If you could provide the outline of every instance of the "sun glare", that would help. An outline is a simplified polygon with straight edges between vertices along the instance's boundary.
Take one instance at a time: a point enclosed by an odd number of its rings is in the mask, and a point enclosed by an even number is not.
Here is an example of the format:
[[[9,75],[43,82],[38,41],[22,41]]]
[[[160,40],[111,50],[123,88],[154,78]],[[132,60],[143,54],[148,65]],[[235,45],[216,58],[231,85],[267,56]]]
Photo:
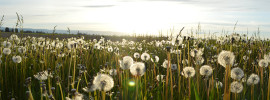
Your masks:
[[[177,25],[179,22],[184,23],[188,23],[193,22],[198,20],[200,16],[199,17],[200,13],[196,7],[184,4],[176,4],[172,2],[154,2],[156,3],[150,2],[129,2],[131,3],[127,3],[123,4],[119,3],[115,6],[111,8],[107,8],[94,10],[91,10],[92,13],[88,13],[87,17],[90,23],[91,22],[106,23],[106,27],[103,28],[106,29],[113,31],[128,33],[154,34],[157,35],[159,30],[167,30]],[[98,16],[94,15],[95,13],[99,13]],[[89,18],[93,16],[95,20]]]

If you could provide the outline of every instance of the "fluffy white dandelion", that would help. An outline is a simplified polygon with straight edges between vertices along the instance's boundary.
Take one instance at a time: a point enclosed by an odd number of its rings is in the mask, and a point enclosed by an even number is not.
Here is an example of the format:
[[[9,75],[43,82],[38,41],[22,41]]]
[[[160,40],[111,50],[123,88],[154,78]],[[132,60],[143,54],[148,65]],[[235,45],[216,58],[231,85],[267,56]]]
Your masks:
[[[150,59],[150,55],[149,54],[145,52],[145,54],[144,52],[141,56],[141,59],[144,61],[148,61]]]
[[[64,99],[69,100],[84,100],[83,97],[83,95],[77,92],[76,92],[74,96],[74,98],[71,98],[67,97]]]
[[[134,58],[137,58],[135,59],[140,58],[140,54],[137,52],[135,53],[134,54]]]
[[[202,65],[204,62],[204,58],[201,56],[197,56],[195,59],[195,64],[198,65]]]
[[[128,69],[130,68],[130,67],[133,63],[133,58],[129,56],[125,56],[124,58],[123,56],[123,60],[119,60],[120,66],[120,68],[125,69],[123,70]]]
[[[34,74],[34,78],[38,79],[39,80],[43,80],[41,81],[46,80],[47,80],[48,77],[53,77],[51,73],[48,73],[47,69],[46,71],[38,72],[35,76]]]
[[[260,59],[262,60],[259,60],[259,66],[262,67],[268,67],[268,60],[264,59]]]
[[[145,64],[141,62],[138,62],[134,63],[132,66],[131,64],[130,70],[131,74],[135,76],[143,76],[146,70],[145,65]]]
[[[243,89],[243,87],[242,83],[235,81],[231,83],[230,87],[230,91],[233,93],[241,93]]]
[[[104,74],[101,74],[97,75],[95,78],[94,76],[93,84],[95,87],[97,89],[101,91],[110,91],[114,86],[114,81],[112,77],[108,75]]]
[[[157,81],[165,82],[165,78],[164,80],[165,75],[157,75],[156,77]]]
[[[213,71],[212,67],[208,65],[203,65],[200,69],[200,74],[204,76],[208,76],[207,77],[211,75]]]
[[[154,62],[159,62],[159,57],[158,56],[154,56],[154,58],[151,58],[151,61]]]
[[[201,49],[192,49],[190,52],[190,54],[192,57],[196,57],[204,55],[203,54],[204,48],[199,48]]]
[[[179,36],[177,37],[178,36],[174,37],[171,39],[171,43],[172,45],[176,45],[177,46],[182,44],[183,42],[183,38]]]
[[[218,56],[218,63],[224,67],[228,66],[232,66],[234,62],[235,58],[234,54],[233,53],[229,51],[224,51],[224,50],[221,52],[220,53]]]
[[[8,55],[11,53],[11,49],[9,48],[4,48],[3,50],[3,54]]]
[[[95,43],[97,44],[94,44],[93,48],[94,46],[94,49],[101,49],[101,45],[99,43]]]
[[[254,85],[258,84],[260,80],[259,76],[253,73],[254,74],[251,74],[247,80],[247,84],[250,85]]]
[[[21,45],[18,49],[18,52],[23,53],[27,52],[26,51],[26,48],[22,46]]]
[[[68,49],[73,49],[78,47],[78,43],[75,41],[69,41],[67,45]]]
[[[240,68],[238,67],[234,68],[231,70],[231,78],[237,80],[241,80],[244,75],[244,71]]]
[[[178,67],[177,64],[172,64],[171,66],[171,70],[177,70]]]
[[[223,86],[222,82],[218,81],[215,83],[216,88],[222,88]]]
[[[13,56],[12,59],[14,63],[20,63],[22,60],[21,56]]]
[[[5,41],[2,43],[5,48],[10,48],[12,45],[10,42],[6,41]]]
[[[167,68],[168,66],[168,62],[169,64],[168,60],[165,59],[162,65],[163,68]]]
[[[113,48],[111,47],[109,47],[108,50],[108,52],[113,52]]]
[[[111,76],[117,75],[117,70],[115,69],[111,69],[110,68],[109,73]]]
[[[264,59],[266,59],[269,63],[270,61],[270,54],[266,54],[264,55]]]
[[[183,68],[183,74],[182,72],[183,76],[185,76],[186,78],[190,78],[194,76],[195,74],[195,69],[192,67],[187,67]]]

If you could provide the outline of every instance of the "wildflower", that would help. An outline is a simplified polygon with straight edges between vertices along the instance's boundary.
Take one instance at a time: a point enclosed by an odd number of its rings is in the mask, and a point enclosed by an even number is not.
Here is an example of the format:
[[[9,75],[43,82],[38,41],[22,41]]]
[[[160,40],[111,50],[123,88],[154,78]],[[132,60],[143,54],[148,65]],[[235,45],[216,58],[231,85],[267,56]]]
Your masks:
[[[244,57],[243,55],[243,60],[247,61],[249,58],[249,57],[245,55]]]
[[[177,64],[172,64],[171,66],[171,70],[177,70]]]
[[[133,60],[132,57],[128,56],[124,56],[126,57],[123,57],[123,60],[119,60],[120,66],[120,68],[125,69],[123,70],[128,69],[129,69],[132,64],[133,64]]]
[[[69,41],[67,45],[68,49],[72,49],[77,48],[78,45],[77,42],[73,41]]]
[[[3,54],[8,55],[12,52],[11,51],[9,48],[4,48],[3,50]]]
[[[235,81],[231,83],[230,87],[230,91],[234,93],[241,93],[243,89],[243,87],[242,83]]]
[[[77,92],[75,92],[74,97],[75,98],[71,98],[67,97],[64,99],[69,100],[84,100],[83,97],[83,95]]]
[[[204,61],[204,58],[201,56],[197,56],[195,59],[195,64],[198,65],[202,65]]]
[[[193,67],[187,67],[183,68],[183,74],[182,72],[183,76],[185,76],[186,78],[190,78],[194,76],[195,75],[195,71]]]
[[[26,51],[26,48],[22,46],[21,45],[18,49],[18,52],[23,53],[27,52]]]
[[[235,57],[233,53],[229,51],[222,51],[218,56],[218,63],[224,67],[233,65]]]
[[[40,80],[44,81],[42,80],[47,80],[48,77],[53,77],[51,73],[48,73],[47,69],[46,71],[44,71],[40,72],[33,76],[37,79]]]
[[[154,60],[152,57],[151,60],[153,62],[158,62],[159,61],[159,57],[158,56],[154,56]]]
[[[134,63],[132,66],[131,64],[130,70],[131,74],[135,76],[143,76],[146,70],[145,65],[145,64],[141,62],[138,62]]]
[[[270,54],[266,55],[265,53],[264,58],[265,59],[269,62],[270,62]]]
[[[204,76],[208,76],[207,77],[211,75],[213,71],[212,67],[208,65],[203,65],[200,69],[200,74]]]
[[[217,81],[215,85],[217,89],[218,88],[222,88],[223,86],[222,82],[218,81]]]
[[[259,60],[259,66],[262,67],[268,67],[268,60],[264,59],[260,59],[262,60]]]
[[[145,54],[144,52],[141,56],[141,59],[144,61],[146,61],[150,59],[150,55],[149,54],[145,52]]]
[[[201,49],[193,49],[190,51],[190,55],[193,57],[198,57],[203,55],[204,48],[199,48]]]
[[[99,43],[95,43],[97,44],[94,44],[94,49],[101,49],[101,47]]]
[[[111,47],[109,47],[108,50],[108,52],[113,52],[113,48]]]
[[[259,76],[255,74],[251,74],[247,80],[247,84],[250,85],[254,85],[258,84],[260,80]]]
[[[14,63],[20,63],[22,60],[21,56],[13,56],[12,59]]]
[[[244,73],[242,69],[238,67],[234,68],[231,70],[231,78],[236,80],[240,80],[244,75]]]
[[[112,76],[117,75],[117,70],[115,69],[111,69],[110,71],[109,69],[109,74]]]
[[[137,52],[135,53],[134,54],[134,58],[140,58],[140,54]]]
[[[167,68],[168,66],[168,60],[165,59],[162,65],[163,68]]]
[[[176,45],[177,46],[182,44],[183,42],[183,38],[179,36],[175,37],[173,37],[171,41],[172,45]]]
[[[10,42],[6,41],[5,41],[2,43],[5,48],[10,48],[12,45]]]
[[[93,85],[95,88],[96,89],[103,91],[110,91],[114,86],[114,81],[112,77],[108,75],[104,74],[98,74],[95,78],[94,76]]]
[[[156,77],[157,81],[165,82],[165,78],[164,80],[165,75],[157,75]]]

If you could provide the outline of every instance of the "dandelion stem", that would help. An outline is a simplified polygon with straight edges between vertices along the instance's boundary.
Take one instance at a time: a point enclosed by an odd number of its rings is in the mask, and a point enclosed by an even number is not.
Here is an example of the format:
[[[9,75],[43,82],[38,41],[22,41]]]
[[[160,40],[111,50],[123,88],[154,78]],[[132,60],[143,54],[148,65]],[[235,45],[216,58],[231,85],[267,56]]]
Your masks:
[[[59,82],[58,85],[60,89],[61,96],[61,100],[64,100],[64,98],[61,85]]]

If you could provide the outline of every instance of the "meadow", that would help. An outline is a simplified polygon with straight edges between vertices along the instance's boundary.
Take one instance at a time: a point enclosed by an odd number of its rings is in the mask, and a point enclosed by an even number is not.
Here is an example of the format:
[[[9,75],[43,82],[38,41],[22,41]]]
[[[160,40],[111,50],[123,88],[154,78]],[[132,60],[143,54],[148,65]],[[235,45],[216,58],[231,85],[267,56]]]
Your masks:
[[[49,37],[40,35],[33,36],[22,33],[0,33],[1,35],[6,34],[0,40],[1,44],[0,49],[0,99],[5,100],[84,100],[178,100],[269,100],[270,92],[270,69],[268,65],[270,61],[269,44],[270,40],[263,40],[258,37],[249,37],[245,34],[238,34],[234,33],[215,38],[202,38],[191,35],[187,36],[182,35],[180,30],[180,34],[163,37],[134,37],[126,39],[123,36],[113,40],[114,37],[99,36],[85,39],[89,36],[73,36],[61,38],[60,39],[56,36]]]

